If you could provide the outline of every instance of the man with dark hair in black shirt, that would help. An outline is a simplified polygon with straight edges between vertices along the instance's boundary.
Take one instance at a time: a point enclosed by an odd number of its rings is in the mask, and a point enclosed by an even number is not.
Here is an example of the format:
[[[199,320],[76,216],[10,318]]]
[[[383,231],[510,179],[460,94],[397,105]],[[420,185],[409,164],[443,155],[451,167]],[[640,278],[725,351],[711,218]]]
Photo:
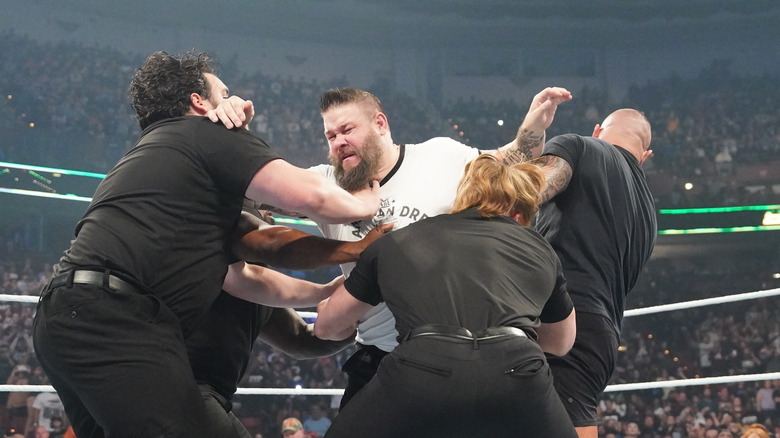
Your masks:
[[[466,438],[495,436],[576,438],[576,432],[553,388],[551,376],[543,352],[564,355],[575,338],[575,317],[557,256],[548,243],[528,225],[536,210],[543,176],[539,168],[527,162],[508,167],[490,155],[481,155],[469,164],[458,187],[452,213],[426,218],[386,235],[369,246],[344,284],[328,299],[319,305],[314,334],[331,340],[349,336],[364,312],[383,301],[394,314],[400,345],[383,359],[376,374],[340,412],[326,435],[338,438],[389,438],[426,436],[431,433],[452,438]],[[546,334],[537,338],[536,330],[543,326]]]
[[[560,258],[570,294],[577,310],[577,339],[567,356],[548,358],[554,377],[555,386],[581,438],[595,438],[597,434],[596,408],[599,396],[607,385],[615,365],[626,295],[633,288],[639,274],[653,251],[657,230],[654,201],[646,183],[641,164],[650,156],[651,128],[645,117],[635,109],[620,109],[608,116],[601,125],[596,125],[592,137],[568,134],[555,137],[547,142],[539,160],[548,183],[540,198],[544,202],[537,217],[536,228],[550,243]]]
[[[237,437],[235,430],[219,430],[208,417],[189,363],[184,342],[202,320],[221,288],[237,296],[271,306],[311,306],[328,296],[341,281],[321,285],[299,280],[239,260],[228,251],[232,230],[238,220],[245,197],[335,223],[371,218],[378,208],[378,182],[358,194],[349,193],[313,173],[286,163],[264,142],[243,129],[226,130],[204,116],[228,98],[228,89],[213,72],[205,55],[189,53],[179,57],[158,51],[135,73],[130,89],[132,105],[144,130],[137,144],[125,155],[100,184],[87,211],[76,229],[76,237],[61,259],[52,279],[42,293],[35,320],[34,339],[37,357],[61,398],[78,437]],[[251,101],[244,104],[251,114]]]

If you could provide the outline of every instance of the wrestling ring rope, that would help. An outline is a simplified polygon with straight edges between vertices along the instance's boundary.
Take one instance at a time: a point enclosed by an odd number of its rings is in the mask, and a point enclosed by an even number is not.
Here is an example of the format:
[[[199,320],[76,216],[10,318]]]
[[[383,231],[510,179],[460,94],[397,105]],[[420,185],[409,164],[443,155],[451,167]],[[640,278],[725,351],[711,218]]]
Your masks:
[[[750,374],[656,381],[609,385],[604,392],[617,392],[661,388],[706,385],[729,383],[780,379],[780,371],[771,373]],[[780,288],[728,295],[711,298],[694,300],[655,306],[626,310],[623,316],[628,317],[688,309],[726,303],[756,299],[780,295]],[[343,395],[344,389],[302,388],[238,388],[237,394],[248,395]],[[0,392],[54,392],[54,388],[50,385],[18,385],[0,384]],[[0,302],[38,303],[39,296],[32,296],[0,294]],[[304,318],[316,318],[316,312],[297,312]]]

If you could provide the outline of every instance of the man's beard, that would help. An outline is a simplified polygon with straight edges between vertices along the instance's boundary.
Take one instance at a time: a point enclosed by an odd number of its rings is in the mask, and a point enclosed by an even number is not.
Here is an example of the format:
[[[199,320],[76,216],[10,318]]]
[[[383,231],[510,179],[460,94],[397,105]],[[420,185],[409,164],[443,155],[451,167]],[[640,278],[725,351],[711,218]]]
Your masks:
[[[359,156],[360,160],[357,166],[349,170],[344,169],[341,161],[337,155],[329,154],[328,158],[334,167],[334,173],[337,184],[347,191],[352,192],[361,190],[367,187],[373,178],[374,180],[379,168],[382,154],[380,142],[380,137],[377,133],[372,133],[365,139],[363,147],[359,151],[354,149],[354,153]]]

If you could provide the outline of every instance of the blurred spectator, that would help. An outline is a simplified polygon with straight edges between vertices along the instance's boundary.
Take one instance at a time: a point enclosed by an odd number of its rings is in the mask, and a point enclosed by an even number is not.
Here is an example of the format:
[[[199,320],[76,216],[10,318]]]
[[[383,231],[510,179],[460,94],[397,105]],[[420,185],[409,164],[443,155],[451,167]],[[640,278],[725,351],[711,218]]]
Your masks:
[[[282,423],[282,433],[283,437],[288,438],[305,438],[304,428],[300,421],[297,418],[291,417],[286,419]]]
[[[8,393],[6,405],[6,412],[5,427],[21,431],[25,430],[28,414],[28,401],[29,393],[21,391],[12,391]],[[10,385],[28,385],[31,370],[28,365],[22,363],[15,366],[6,383]]]
[[[695,77],[684,79],[677,77],[662,78],[631,88],[625,102],[607,102],[608,91],[584,87],[570,104],[560,109],[547,137],[566,132],[591,132],[595,117],[621,107],[641,108],[655,128],[653,146],[655,153],[646,170],[659,206],[708,206],[766,201],[780,197],[772,188],[774,181],[768,169],[754,171],[750,168],[777,160],[780,155],[780,119],[777,94],[770,92],[779,78],[740,76],[721,63],[714,63]],[[0,47],[4,54],[2,87],[6,98],[0,100],[0,158],[5,161],[105,172],[132,146],[139,133],[124,92],[135,65],[141,64],[139,57],[104,47],[87,47],[75,42],[40,43],[12,32],[1,32]],[[267,75],[261,72],[245,72],[233,82],[246,84],[234,93],[254,101],[257,114],[250,127],[281,152],[286,159],[301,168],[321,163],[327,152],[316,103],[318,95],[327,88],[351,85],[343,77],[319,81]],[[503,139],[514,136],[513,127],[519,124],[527,103],[505,99],[495,102],[459,98],[437,109],[402,92],[396,92],[378,81],[374,88],[381,88],[384,108],[402,117],[394,120],[393,130],[398,143],[417,142],[433,133],[454,138],[477,147],[490,148],[503,144]],[[728,191],[706,192],[707,179],[712,177],[716,187],[728,187],[731,180],[737,184]],[[680,193],[682,180],[697,179],[694,189]],[[63,112],[54,102],[70,101],[69,111]]]
[[[42,392],[35,396],[29,408],[28,422],[26,430],[29,431],[34,430],[38,427],[43,427],[48,432],[52,432],[58,429],[64,430],[62,419],[66,417],[63,404],[56,392]],[[54,419],[60,420],[59,426],[53,425]],[[48,382],[44,382],[39,384],[48,384]]]
[[[304,429],[315,432],[320,436],[324,436],[331,424],[331,420],[325,415],[323,405],[316,403],[310,407],[310,417],[305,420],[303,424]]]
[[[69,428],[63,419],[63,418],[56,416],[52,416],[50,419],[50,438],[63,438],[67,432]]]
[[[625,425],[623,434],[623,438],[639,438],[641,433],[638,424],[634,422],[630,422]]]
[[[777,422],[777,405],[775,398],[776,389],[772,383],[772,381],[766,380],[756,394],[756,405],[758,422],[763,424],[768,420],[775,422]]]
[[[606,89],[582,89],[567,106],[560,108],[548,137],[565,132],[589,132],[600,115],[623,106],[641,108],[655,127],[653,147],[655,154],[646,170],[660,208],[780,203],[776,170],[780,164],[780,101],[775,89],[778,77],[753,77],[716,63],[692,78],[662,77],[631,88],[625,102],[608,102]],[[68,41],[43,43],[6,31],[0,31],[0,48],[3,52],[0,109],[0,160],[104,172],[133,144],[139,133],[124,91],[139,56]],[[698,309],[674,311],[655,317],[628,318],[622,334],[622,346],[612,383],[622,383],[780,371],[780,303],[776,297]],[[766,382],[669,388],[613,394],[600,407],[604,434],[622,435],[635,422],[643,437],[685,437],[694,420],[721,429],[720,438],[741,436],[745,418],[777,427],[780,381],[771,382],[775,410],[772,416]],[[296,166],[320,164],[327,153],[316,98],[327,88],[350,85],[344,78],[309,80],[246,71],[243,78],[230,81],[247,85],[234,92],[254,101],[257,114],[250,128],[266,139]],[[780,287],[780,281],[769,276],[778,269],[776,259],[721,257],[652,260],[628,300],[632,308]],[[433,132],[484,148],[498,146],[525,113],[525,105],[509,99],[495,102],[459,98],[437,109],[405,94],[382,89],[386,109],[405,118],[395,120],[393,130],[399,142],[416,142]],[[274,387],[344,388],[341,365],[352,349],[322,360],[296,361],[258,342],[242,387]],[[0,228],[0,294],[36,295],[58,254],[48,254],[33,244],[23,228]],[[0,301],[0,382],[40,384],[45,381],[34,359],[29,332],[35,305]],[[250,431],[267,437],[278,436],[282,418],[320,409],[324,420],[337,414],[338,397],[304,396],[237,396],[235,410]],[[0,392],[0,430],[24,428],[30,394],[26,392]],[[62,111],[56,102],[69,102],[69,111]],[[682,183],[692,181],[695,188],[685,191]]]

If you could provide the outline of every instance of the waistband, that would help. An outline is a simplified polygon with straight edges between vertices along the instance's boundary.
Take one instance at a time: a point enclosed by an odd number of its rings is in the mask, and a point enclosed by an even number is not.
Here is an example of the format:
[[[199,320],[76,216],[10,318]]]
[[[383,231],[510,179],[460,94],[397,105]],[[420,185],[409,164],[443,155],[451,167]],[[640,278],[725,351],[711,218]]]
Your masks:
[[[66,271],[54,276],[51,280],[48,287],[49,290],[74,284],[80,284],[100,286],[114,290],[128,293],[147,294],[146,290],[127,281],[114,274],[109,270],[95,271],[97,270],[75,269]]]
[[[427,336],[440,337],[474,343],[475,347],[480,342],[495,340],[510,337],[529,337],[524,330],[514,327],[503,326],[486,328],[475,333],[463,327],[450,326],[433,324],[427,324],[413,328],[404,338],[404,341],[419,337]]]
[[[381,357],[379,358],[386,356],[390,352],[385,351],[378,347],[374,345],[364,344],[357,342],[355,344],[358,350],[363,351],[372,356]]]

